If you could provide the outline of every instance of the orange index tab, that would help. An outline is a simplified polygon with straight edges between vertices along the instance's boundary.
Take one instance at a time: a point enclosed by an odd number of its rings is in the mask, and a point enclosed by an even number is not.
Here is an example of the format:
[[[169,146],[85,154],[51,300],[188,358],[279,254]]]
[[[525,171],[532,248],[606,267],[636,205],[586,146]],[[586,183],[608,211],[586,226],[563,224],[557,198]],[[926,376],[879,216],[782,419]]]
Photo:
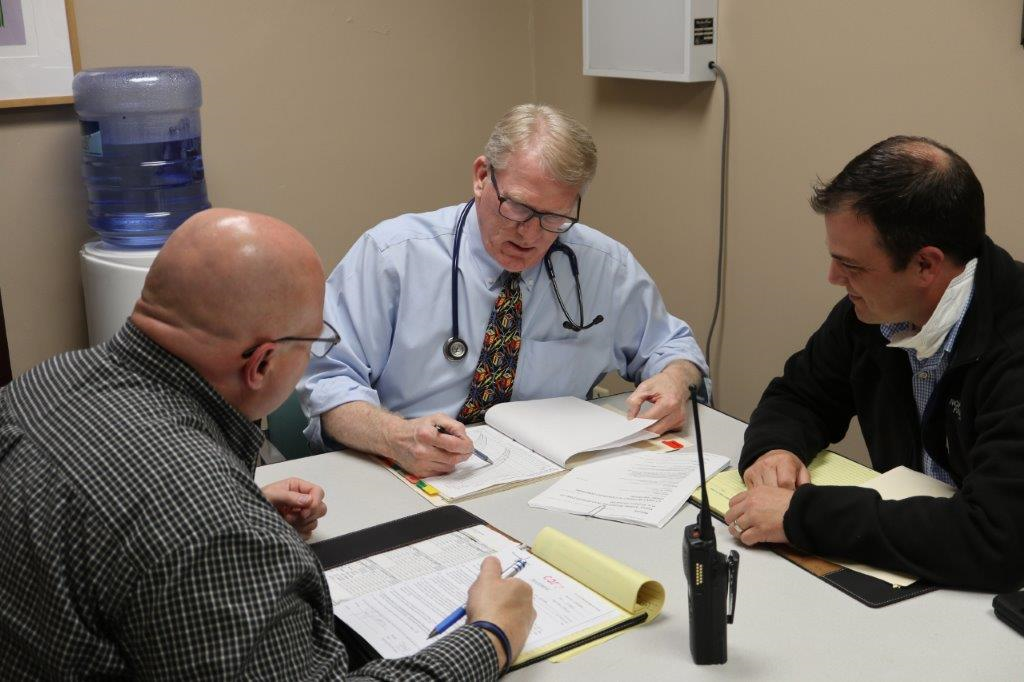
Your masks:
[[[685,443],[680,441],[674,440],[662,440],[661,443],[666,446],[674,450],[681,449],[685,447]]]

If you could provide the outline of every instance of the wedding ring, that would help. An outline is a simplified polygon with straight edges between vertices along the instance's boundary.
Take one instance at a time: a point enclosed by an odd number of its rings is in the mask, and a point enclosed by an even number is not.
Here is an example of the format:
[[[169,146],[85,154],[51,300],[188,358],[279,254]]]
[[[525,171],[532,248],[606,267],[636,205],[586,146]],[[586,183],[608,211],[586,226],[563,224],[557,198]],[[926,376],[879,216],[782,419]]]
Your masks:
[[[734,521],[732,525],[735,530],[738,534],[742,534],[744,531],[744,529],[740,527],[738,521]]]

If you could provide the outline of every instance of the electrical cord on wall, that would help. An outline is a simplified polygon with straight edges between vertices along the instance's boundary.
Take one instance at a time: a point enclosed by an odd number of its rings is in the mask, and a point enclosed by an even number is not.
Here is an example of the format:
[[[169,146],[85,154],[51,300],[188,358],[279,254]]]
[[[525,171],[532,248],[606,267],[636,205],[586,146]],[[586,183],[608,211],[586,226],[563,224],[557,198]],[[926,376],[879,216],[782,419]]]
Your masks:
[[[708,65],[717,75],[723,84],[724,100],[721,164],[719,233],[718,256],[716,275],[715,298],[713,313],[705,347],[705,354],[709,369],[712,367],[712,341],[721,305],[724,271],[724,257],[726,226],[729,128],[730,120],[730,103],[728,83],[725,72],[716,62],[712,61]]]

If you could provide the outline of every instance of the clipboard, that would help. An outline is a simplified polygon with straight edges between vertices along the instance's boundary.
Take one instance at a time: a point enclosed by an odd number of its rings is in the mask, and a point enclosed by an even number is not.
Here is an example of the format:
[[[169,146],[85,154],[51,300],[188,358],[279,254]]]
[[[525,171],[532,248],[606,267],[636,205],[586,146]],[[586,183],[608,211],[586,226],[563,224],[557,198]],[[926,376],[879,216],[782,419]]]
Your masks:
[[[519,542],[477,516],[456,505],[448,505],[312,544],[311,548],[325,570],[367,558],[412,544],[479,525],[487,526],[514,541]],[[614,635],[633,626],[646,622],[651,617],[648,610],[644,610],[631,617],[595,632],[590,632],[520,663],[514,663],[508,670],[514,670],[573,651]],[[380,658],[380,654],[352,628],[335,616],[334,620],[336,632],[349,650],[353,668]],[[649,589],[647,596],[661,597],[654,614],[659,611],[664,599],[664,589],[657,582],[649,581],[656,587],[650,588],[646,582],[642,589]]]

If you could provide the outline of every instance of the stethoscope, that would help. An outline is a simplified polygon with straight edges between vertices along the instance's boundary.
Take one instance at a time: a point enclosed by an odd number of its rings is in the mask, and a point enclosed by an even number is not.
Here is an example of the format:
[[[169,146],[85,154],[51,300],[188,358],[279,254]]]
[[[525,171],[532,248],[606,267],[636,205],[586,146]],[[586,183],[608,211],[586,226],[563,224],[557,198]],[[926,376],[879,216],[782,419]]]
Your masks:
[[[597,315],[589,324],[583,325],[584,317],[578,262],[575,254],[571,248],[557,239],[544,256],[544,265],[548,278],[551,283],[557,300],[566,319],[563,323],[563,328],[578,332],[591,328],[604,320],[603,315]],[[458,267],[461,240],[467,216],[476,199],[470,199],[461,212],[457,220],[454,238],[451,277],[452,336],[442,346],[444,357],[450,361],[460,361],[466,356],[468,349],[466,342],[459,336],[458,321]],[[559,292],[551,256],[555,252],[562,252],[567,256],[574,281],[578,303],[579,323],[575,322],[567,309]]]

